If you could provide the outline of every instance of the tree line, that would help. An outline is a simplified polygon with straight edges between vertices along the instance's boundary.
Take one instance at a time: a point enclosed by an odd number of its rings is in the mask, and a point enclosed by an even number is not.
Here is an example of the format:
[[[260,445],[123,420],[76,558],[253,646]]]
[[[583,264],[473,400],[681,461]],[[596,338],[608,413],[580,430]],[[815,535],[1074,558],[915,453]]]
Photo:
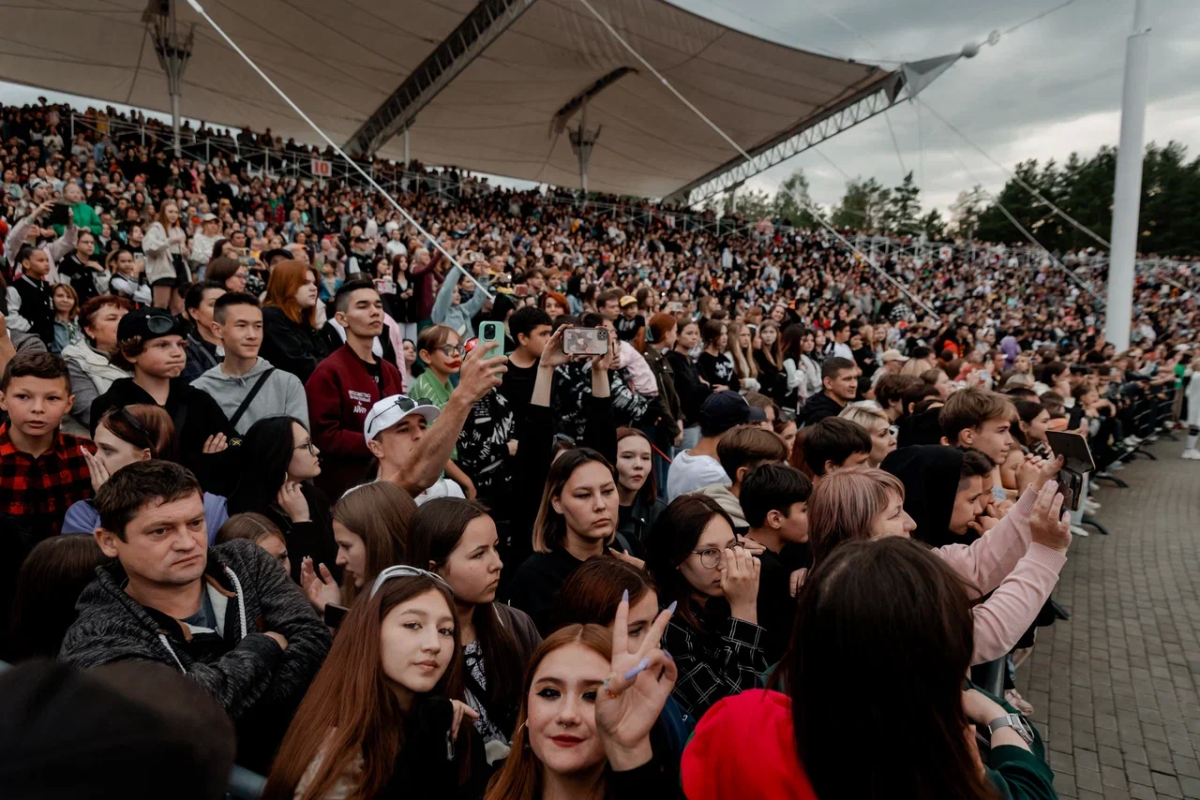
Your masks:
[[[808,181],[802,170],[794,171],[773,195],[761,190],[742,190],[726,195],[718,204],[725,213],[737,213],[750,220],[766,217],[804,228],[817,226],[812,209],[836,227],[906,236],[925,234],[930,240],[965,239],[1027,245],[1027,240],[1005,215],[998,202],[1045,247],[1058,253],[1097,245],[1095,241],[1055,214],[1052,209],[1019,184],[1021,180],[1087,227],[1106,239],[1110,237],[1117,148],[1103,145],[1090,159],[1073,152],[1064,163],[1032,159],[1016,164],[1014,175],[994,197],[978,185],[959,194],[947,220],[937,208],[922,212],[920,192],[910,171],[898,186],[886,187],[873,177],[848,179],[841,202],[831,208],[822,208],[810,199]],[[1172,140],[1163,148],[1154,143],[1147,145],[1143,166],[1139,251],[1146,254],[1180,255],[1200,253],[1200,156],[1189,160],[1186,146]]]

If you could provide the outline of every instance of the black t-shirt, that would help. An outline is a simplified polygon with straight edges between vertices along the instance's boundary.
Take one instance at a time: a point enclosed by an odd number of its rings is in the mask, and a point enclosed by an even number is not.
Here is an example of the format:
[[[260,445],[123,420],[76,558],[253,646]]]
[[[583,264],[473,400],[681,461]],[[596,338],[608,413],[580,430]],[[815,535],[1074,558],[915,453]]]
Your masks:
[[[614,324],[619,339],[623,341],[632,341],[636,336],[639,329],[645,326],[645,318],[639,314],[632,318],[620,315]]]
[[[757,602],[758,624],[765,629],[763,644],[768,663],[777,663],[786,651],[792,632],[796,603],[790,592],[790,572],[779,554],[766,549],[759,557],[761,564]]]
[[[526,412],[530,404],[539,366],[539,360],[535,360],[532,366],[523,368],[516,365],[510,360],[507,366],[507,371],[504,375],[502,384],[497,389],[504,397],[513,413],[515,426],[515,438],[520,441]]]
[[[378,358],[372,363],[360,360],[367,372],[376,384],[382,393],[383,373],[382,363]]]

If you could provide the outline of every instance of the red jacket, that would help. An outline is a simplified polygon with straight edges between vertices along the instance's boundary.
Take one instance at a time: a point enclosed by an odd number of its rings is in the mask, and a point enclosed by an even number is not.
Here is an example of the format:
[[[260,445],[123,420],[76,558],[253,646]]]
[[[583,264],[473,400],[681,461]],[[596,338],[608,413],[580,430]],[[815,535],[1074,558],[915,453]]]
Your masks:
[[[790,698],[782,693],[755,689],[724,698],[711,707],[700,720],[682,758],[680,771],[682,787],[688,800],[740,800],[744,798],[770,798],[774,800],[816,800],[816,796],[801,765],[795,748]]]
[[[317,482],[334,500],[348,488],[361,482],[372,458],[363,434],[366,416],[373,404],[383,397],[402,393],[402,380],[398,369],[392,364],[381,360],[383,371],[382,393],[355,352],[347,345],[343,345],[320,363],[305,384],[311,427],[312,440],[321,451],[322,473]]]

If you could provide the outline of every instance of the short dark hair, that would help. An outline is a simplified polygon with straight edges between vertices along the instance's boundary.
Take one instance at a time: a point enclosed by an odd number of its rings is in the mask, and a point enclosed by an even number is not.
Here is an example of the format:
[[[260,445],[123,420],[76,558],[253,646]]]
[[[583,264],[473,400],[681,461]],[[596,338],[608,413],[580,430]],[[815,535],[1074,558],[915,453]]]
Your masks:
[[[804,443],[804,459],[811,471],[818,477],[825,475],[825,465],[827,461],[842,465],[851,455],[858,453],[870,453],[872,446],[871,436],[863,426],[845,419],[830,416],[809,427],[809,432]]]
[[[50,352],[25,350],[17,352],[6,366],[0,381],[0,391],[7,392],[12,379],[23,377],[32,377],[49,380],[60,378],[64,381],[66,391],[68,395],[72,393],[71,381],[66,363],[61,357]]]
[[[364,279],[359,279],[345,283],[338,289],[334,300],[335,312],[346,313],[349,307],[350,301],[350,296],[355,292],[362,290],[369,290],[378,293],[378,291],[371,281]]]
[[[175,501],[194,493],[201,494],[200,484],[192,473],[182,466],[173,462],[155,459],[130,464],[114,473],[103,485],[95,496],[94,505],[100,516],[100,524],[102,528],[113,533],[122,541],[126,541],[125,534],[127,525],[134,519],[141,508],[150,503],[162,504]]]
[[[825,360],[822,366],[822,381],[826,378],[836,378],[841,371],[848,370],[858,369],[856,363],[849,359],[834,356]]]
[[[786,461],[788,454],[787,448],[782,439],[778,434],[755,425],[742,425],[731,429],[722,436],[717,447],[718,459],[731,480],[736,482],[737,471],[743,467],[752,467],[762,463],[771,461],[780,462]]]
[[[509,330],[514,340],[520,345],[519,335],[530,336],[537,327],[544,325],[548,326],[552,325],[551,318],[544,310],[530,306],[525,306],[516,310],[508,320]]]
[[[977,449],[971,448],[960,448],[964,459],[960,468],[959,489],[968,480],[973,477],[982,477],[990,474],[996,465],[989,456]]]
[[[831,332],[836,335],[849,327],[849,323],[843,320],[838,320],[832,325]]]
[[[923,346],[917,346],[912,349],[910,356],[913,360],[924,360],[935,354],[931,348]]]
[[[596,297],[596,308],[601,309],[605,307],[609,301],[619,301],[623,295],[622,290],[612,289],[603,292]]]
[[[891,403],[899,401],[904,405],[904,396],[907,390],[922,384],[921,379],[915,376],[895,373],[890,373],[882,375],[875,385],[875,399],[883,409],[887,409]]]
[[[802,473],[790,465],[769,463],[761,465],[748,474],[742,484],[739,499],[745,519],[751,528],[762,527],[770,510],[776,510],[786,515],[793,504],[807,501],[812,493],[812,482]]]
[[[227,292],[215,301],[213,314],[214,320],[219,324],[223,324],[226,318],[226,310],[230,307],[238,305],[249,305],[257,308],[261,308],[261,304],[256,297],[248,293],[242,292]]]
[[[184,302],[185,312],[198,309],[203,301],[204,292],[210,290],[222,291],[223,293],[227,291],[224,286],[202,282],[190,284],[184,296]]]

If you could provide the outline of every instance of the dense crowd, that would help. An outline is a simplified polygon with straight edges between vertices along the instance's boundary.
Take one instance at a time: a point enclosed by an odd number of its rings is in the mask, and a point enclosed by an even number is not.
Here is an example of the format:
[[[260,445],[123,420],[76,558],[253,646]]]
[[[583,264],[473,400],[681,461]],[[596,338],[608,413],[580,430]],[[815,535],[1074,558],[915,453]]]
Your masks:
[[[465,180],[452,196],[415,187],[398,198],[437,245],[378,196],[342,182],[281,178],[220,155],[205,163],[170,156],[163,137],[115,138],[100,124],[63,139],[66,106],[0,109],[3,258],[0,329],[0,540],[4,548],[2,657],[19,665],[2,676],[0,784],[20,798],[156,796],[219,797],[233,762],[266,776],[266,798],[460,797],[465,798],[1054,797],[1053,775],[1014,678],[1041,628],[1069,616],[1050,597],[1084,517],[1098,506],[1088,491],[1134,458],[1144,440],[1187,426],[1185,458],[1200,460],[1200,377],[1193,376],[1200,276],[1187,262],[1145,272],[1136,285],[1134,347],[1119,353],[1103,338],[1102,269],[1088,252],[1029,268],[986,246],[922,261],[902,252],[874,267],[824,233],[766,224],[724,233]],[[1055,432],[1076,433],[1094,464],[1070,464],[1049,446]],[[602,345],[590,355],[569,346],[581,328]],[[991,693],[975,683],[997,667],[1004,677]],[[870,752],[845,745],[882,732]]]

